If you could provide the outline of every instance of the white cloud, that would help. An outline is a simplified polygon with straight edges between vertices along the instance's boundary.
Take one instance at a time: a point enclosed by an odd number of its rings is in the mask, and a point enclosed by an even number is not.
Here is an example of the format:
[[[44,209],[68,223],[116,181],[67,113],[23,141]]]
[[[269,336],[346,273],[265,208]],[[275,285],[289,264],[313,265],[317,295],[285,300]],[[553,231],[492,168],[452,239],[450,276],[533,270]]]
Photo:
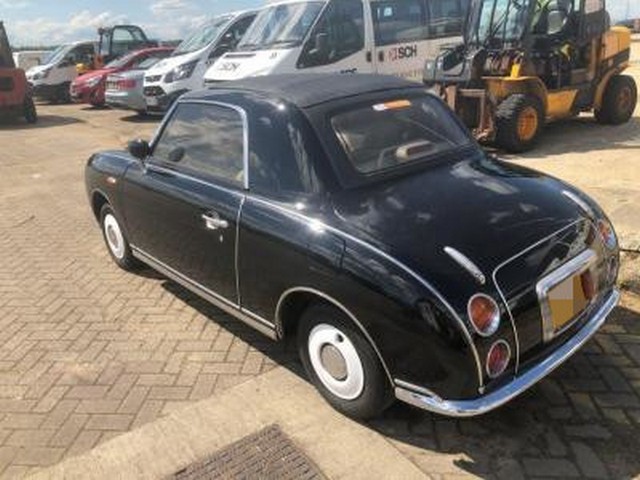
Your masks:
[[[32,19],[14,21],[6,25],[12,44],[17,46],[26,45],[37,45],[50,46],[80,40],[97,40],[98,36],[97,31],[98,27],[127,23],[128,19],[125,15],[117,14],[107,11],[96,14],[85,10],[71,15],[67,21],[56,21],[41,17]]]
[[[11,9],[15,10],[22,9],[26,8],[31,5],[31,1],[21,0],[0,0],[0,9]]]

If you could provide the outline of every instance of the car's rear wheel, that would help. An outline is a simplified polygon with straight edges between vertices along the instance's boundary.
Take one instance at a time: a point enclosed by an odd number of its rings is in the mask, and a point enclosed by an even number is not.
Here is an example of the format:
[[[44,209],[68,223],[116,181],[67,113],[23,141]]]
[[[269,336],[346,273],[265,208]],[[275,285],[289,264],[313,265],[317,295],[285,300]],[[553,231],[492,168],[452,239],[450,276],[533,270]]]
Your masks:
[[[617,125],[628,122],[636,108],[637,102],[637,87],[633,78],[625,75],[618,75],[611,78],[604,93],[601,107],[594,112],[596,121],[602,124]]]
[[[101,228],[108,252],[115,263],[121,268],[128,271],[134,270],[139,265],[132,253],[131,248],[125,233],[121,226],[121,224],[112,208],[108,203],[101,208],[100,217]]]
[[[32,97],[30,96],[25,99],[23,109],[24,118],[28,123],[32,124],[36,123],[38,119],[36,107]]]
[[[334,408],[348,416],[359,419],[365,419],[377,416],[390,405],[393,399],[390,384],[380,361],[369,342],[343,313],[335,307],[324,304],[316,304],[307,309],[301,317],[297,340],[300,358],[309,377],[321,394]]]

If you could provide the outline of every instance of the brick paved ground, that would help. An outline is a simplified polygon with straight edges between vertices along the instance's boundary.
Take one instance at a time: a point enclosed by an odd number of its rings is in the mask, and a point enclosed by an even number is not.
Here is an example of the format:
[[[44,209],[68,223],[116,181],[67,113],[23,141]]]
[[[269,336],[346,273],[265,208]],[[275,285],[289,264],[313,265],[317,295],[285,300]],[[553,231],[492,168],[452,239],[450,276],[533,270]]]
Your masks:
[[[83,185],[83,164],[92,151],[121,145],[128,137],[150,135],[154,122],[132,122],[113,112],[94,112],[74,106],[41,107],[43,118],[38,128],[0,126],[0,472],[6,477],[18,476],[35,467],[52,464],[149,421],[179,405],[206,397],[291,360],[291,354],[150,271],[138,276],[122,272],[111,264],[87,205]],[[465,472],[507,478],[553,476],[632,477],[640,473],[640,282],[637,257],[625,261],[625,301],[596,340],[557,373],[511,405],[478,420],[452,421],[397,406],[372,426],[388,436],[398,448],[426,472],[444,477]]]
[[[97,127],[110,126],[109,112],[86,112],[74,107],[43,107],[42,130],[22,130],[0,125],[0,144],[5,152],[0,159],[0,471],[6,476],[21,474],[32,466],[49,465],[152,420],[174,407],[211,395],[286,362],[290,355],[277,345],[151,271],[130,275],[116,268],[109,259],[86,202],[83,184],[83,165],[92,150],[121,144],[126,135],[148,134],[155,124],[134,124],[135,133],[126,132],[132,125],[120,126],[121,131],[101,132]],[[104,124],[62,124],[60,110],[66,115],[103,117]]]

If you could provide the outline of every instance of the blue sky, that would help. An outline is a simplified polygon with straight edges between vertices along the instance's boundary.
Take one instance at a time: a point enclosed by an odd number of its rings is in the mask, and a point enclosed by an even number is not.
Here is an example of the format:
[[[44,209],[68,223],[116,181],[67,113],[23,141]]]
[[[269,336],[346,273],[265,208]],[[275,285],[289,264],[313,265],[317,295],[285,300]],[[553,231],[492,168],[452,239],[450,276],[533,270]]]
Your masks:
[[[208,17],[220,13],[263,5],[266,0],[72,0],[0,0],[0,20],[4,21],[12,42],[15,46],[34,45],[53,45],[70,41],[96,38],[96,27],[128,22],[142,25],[151,37],[159,39],[174,39],[182,37]],[[608,7],[614,19],[621,19],[624,15],[629,4],[631,15],[640,17],[640,0],[608,0]]]
[[[97,37],[96,29],[101,26],[123,23],[132,23],[141,25],[150,37],[163,40],[180,38],[206,19],[216,14],[264,5],[265,0],[79,0],[0,0],[0,20],[4,21],[11,43],[16,46],[61,44],[68,41],[93,39]]]

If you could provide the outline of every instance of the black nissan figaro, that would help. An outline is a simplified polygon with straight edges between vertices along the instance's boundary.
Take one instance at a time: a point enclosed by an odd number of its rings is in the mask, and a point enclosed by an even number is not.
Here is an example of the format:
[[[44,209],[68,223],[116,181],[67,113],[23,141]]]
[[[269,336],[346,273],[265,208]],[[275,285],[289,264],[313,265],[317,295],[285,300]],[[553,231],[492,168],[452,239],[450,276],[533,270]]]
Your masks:
[[[396,399],[436,413],[453,416],[474,416],[501,406],[540,380],[570,357],[597,332],[617,303],[618,243],[614,229],[599,206],[582,192],[553,177],[499,160],[483,151],[444,103],[417,84],[385,76],[312,74],[251,78],[183,96],[168,113],[152,142],[131,141],[127,152],[109,151],[92,155],[86,169],[86,184],[92,210],[102,229],[108,252],[117,265],[130,270],[142,263],[153,268],[275,340],[294,339],[308,377],[331,405],[351,417],[364,418],[378,415]]]

